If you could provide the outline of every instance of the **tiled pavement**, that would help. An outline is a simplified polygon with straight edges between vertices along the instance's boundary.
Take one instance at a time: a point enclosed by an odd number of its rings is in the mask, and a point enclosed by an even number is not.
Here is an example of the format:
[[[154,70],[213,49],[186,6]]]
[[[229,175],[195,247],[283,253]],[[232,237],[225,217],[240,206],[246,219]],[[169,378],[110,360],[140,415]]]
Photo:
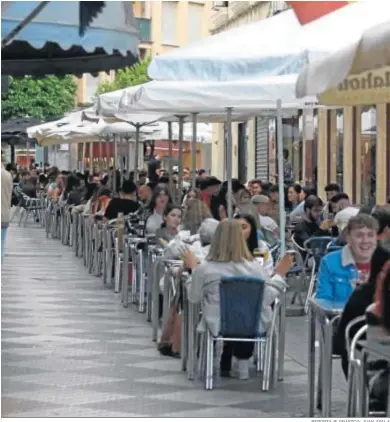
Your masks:
[[[130,308],[122,308],[118,296],[102,285],[102,280],[89,275],[80,260],[74,256],[70,248],[63,246],[56,240],[46,239],[43,229],[36,227],[19,228],[13,225],[8,232],[6,259],[2,271],[2,404],[2,417],[120,417],[143,416],[202,417],[284,417],[305,415],[307,407],[307,339],[305,318],[288,318],[285,375],[285,380],[269,393],[260,392],[260,380],[254,375],[250,381],[224,380],[211,392],[204,391],[200,383],[188,381],[177,360],[160,356],[151,340],[151,330],[143,315]],[[336,363],[333,396],[334,416],[345,416],[345,384],[340,375],[340,367]]]

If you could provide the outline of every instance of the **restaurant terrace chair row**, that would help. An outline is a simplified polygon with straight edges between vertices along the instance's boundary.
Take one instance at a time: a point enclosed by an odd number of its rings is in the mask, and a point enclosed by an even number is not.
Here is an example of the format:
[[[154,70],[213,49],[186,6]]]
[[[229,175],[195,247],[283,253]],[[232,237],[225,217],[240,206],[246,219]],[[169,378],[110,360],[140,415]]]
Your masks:
[[[46,231],[47,236],[58,239],[65,245],[71,247],[76,257],[80,258],[90,273],[101,279],[103,284],[115,292],[124,307],[132,306],[136,311],[144,314],[146,322],[150,323],[150,334],[153,341],[158,342],[161,327],[166,323],[171,303],[177,292],[181,292],[181,360],[177,367],[185,371],[189,380],[202,379],[206,390],[212,390],[215,384],[214,357],[214,345],[224,341],[242,340],[244,337],[255,343],[254,359],[257,371],[262,373],[259,390],[267,391],[274,386],[276,381],[283,379],[285,339],[286,297],[283,293],[275,304],[271,327],[266,334],[256,332],[256,324],[240,327],[236,326],[231,316],[240,313],[229,298],[232,291],[240,291],[245,294],[244,284],[249,288],[250,281],[242,279],[221,281],[221,295],[227,299],[221,302],[221,317],[222,329],[220,335],[214,338],[208,330],[198,333],[197,327],[202,315],[201,306],[190,303],[187,297],[185,285],[189,275],[178,270],[182,265],[181,261],[165,259],[163,249],[153,236],[146,236],[144,232],[145,222],[133,215],[103,223],[88,215],[74,213],[70,208],[44,198],[40,200],[44,211],[39,221]],[[313,279],[317,273],[320,260],[331,244],[327,238],[318,248],[305,245],[308,258],[303,260],[300,250],[296,250],[296,264],[287,277],[288,285],[294,277],[308,279],[310,289],[304,284],[305,298],[298,298],[302,291],[294,291],[295,298],[304,306],[309,303],[311,326],[318,320],[330,322],[320,332],[321,356],[321,374],[319,382],[320,390],[323,397],[323,415],[330,415],[331,393],[330,362],[332,355],[329,343],[331,327],[338,318],[328,317],[325,310],[322,318],[307,296],[316,290]],[[354,380],[349,407],[351,415],[356,413],[356,387],[359,383]],[[314,376],[309,376],[310,395],[310,414],[314,407]],[[280,245],[275,245],[271,253],[278,260]],[[310,352],[314,351],[315,331],[309,342]],[[309,375],[314,373],[314,363],[309,368]],[[255,311],[250,320],[257,321]],[[162,313],[160,308],[162,295]],[[255,302],[252,309],[257,309]],[[307,264],[312,257],[311,265]]]

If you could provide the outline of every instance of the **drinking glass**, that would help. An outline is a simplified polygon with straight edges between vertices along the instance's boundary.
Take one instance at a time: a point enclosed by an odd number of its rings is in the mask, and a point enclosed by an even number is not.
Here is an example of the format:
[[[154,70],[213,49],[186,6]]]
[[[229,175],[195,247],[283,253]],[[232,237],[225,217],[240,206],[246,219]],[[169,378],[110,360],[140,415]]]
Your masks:
[[[358,285],[360,285],[361,276],[361,272],[360,270],[356,270],[352,272],[350,280],[351,285],[354,290]]]

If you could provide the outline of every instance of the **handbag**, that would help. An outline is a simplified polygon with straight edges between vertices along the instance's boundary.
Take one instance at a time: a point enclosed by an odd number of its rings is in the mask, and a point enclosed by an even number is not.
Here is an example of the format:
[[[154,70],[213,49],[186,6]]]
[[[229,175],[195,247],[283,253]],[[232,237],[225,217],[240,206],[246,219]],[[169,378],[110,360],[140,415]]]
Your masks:
[[[158,347],[160,353],[165,356],[180,357],[181,333],[181,316],[179,310],[180,291],[178,290],[175,295],[171,303],[170,308],[168,314],[167,320],[164,326]]]

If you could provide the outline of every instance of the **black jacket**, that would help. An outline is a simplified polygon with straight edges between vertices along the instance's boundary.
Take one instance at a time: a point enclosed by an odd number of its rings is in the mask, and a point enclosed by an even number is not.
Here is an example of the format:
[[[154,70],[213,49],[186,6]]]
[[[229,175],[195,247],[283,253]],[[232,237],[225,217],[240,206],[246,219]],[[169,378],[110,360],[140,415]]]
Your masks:
[[[305,219],[298,223],[295,227],[294,234],[294,239],[299,246],[303,247],[305,241],[313,237],[329,236],[331,232],[327,231],[321,230],[317,222],[309,221]]]

